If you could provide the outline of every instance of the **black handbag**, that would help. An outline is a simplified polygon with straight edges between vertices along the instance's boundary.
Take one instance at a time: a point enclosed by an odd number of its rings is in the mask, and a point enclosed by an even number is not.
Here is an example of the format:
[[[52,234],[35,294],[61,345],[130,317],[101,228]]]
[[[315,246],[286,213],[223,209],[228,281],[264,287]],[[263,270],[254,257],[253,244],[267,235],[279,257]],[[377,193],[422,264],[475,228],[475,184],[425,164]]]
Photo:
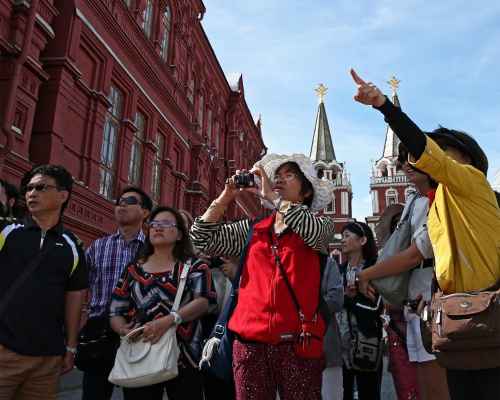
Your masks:
[[[120,337],[110,328],[109,317],[91,317],[81,330],[79,334],[79,342],[77,346],[77,352],[75,358],[75,366],[82,371],[110,370],[113,366],[117,350],[120,343]]]

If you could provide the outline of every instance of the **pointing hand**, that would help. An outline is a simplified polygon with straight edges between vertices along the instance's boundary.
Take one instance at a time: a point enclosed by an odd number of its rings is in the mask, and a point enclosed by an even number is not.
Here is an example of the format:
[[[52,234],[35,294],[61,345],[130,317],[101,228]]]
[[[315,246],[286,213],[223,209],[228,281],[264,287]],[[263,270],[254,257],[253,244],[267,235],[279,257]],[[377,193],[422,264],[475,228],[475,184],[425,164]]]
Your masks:
[[[384,95],[374,84],[370,82],[366,83],[352,68],[350,72],[353,79],[357,86],[357,92],[353,99],[365,105],[370,105],[376,107],[380,107],[385,103],[386,99]]]

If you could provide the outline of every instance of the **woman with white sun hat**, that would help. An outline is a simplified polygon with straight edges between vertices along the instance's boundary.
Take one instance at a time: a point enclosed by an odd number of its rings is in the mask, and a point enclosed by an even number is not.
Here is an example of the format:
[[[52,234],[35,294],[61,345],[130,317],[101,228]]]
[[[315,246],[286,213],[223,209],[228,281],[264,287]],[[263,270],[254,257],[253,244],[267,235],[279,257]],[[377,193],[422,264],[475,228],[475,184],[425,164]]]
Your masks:
[[[274,399],[278,391],[281,400],[302,398],[321,399],[321,384],[324,365],[323,352],[323,338],[326,328],[326,316],[320,312],[320,251],[326,251],[326,247],[334,232],[333,220],[314,214],[325,208],[332,198],[334,184],[324,179],[319,179],[311,159],[301,154],[285,155],[269,154],[256,163],[250,173],[260,181],[260,187],[242,187],[254,180],[245,172],[239,172],[227,180],[223,191],[202,216],[196,219],[191,231],[192,240],[196,247],[205,253],[220,256],[237,256],[246,250],[246,256],[243,263],[237,304],[227,327],[237,336],[233,345],[233,372],[238,400],[251,399]],[[241,191],[248,191],[258,195],[266,206],[273,209],[272,214],[257,221],[243,220],[231,223],[220,222],[225,210],[235,199]],[[248,232],[252,232],[246,248]]]

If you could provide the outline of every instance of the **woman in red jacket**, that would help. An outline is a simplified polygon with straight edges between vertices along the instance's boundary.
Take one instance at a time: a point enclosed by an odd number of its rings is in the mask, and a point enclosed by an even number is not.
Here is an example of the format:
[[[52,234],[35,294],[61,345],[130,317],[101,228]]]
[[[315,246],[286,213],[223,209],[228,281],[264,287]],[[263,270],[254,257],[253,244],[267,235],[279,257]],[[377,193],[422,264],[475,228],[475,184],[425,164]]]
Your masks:
[[[256,399],[263,400],[275,400],[278,391],[281,400],[299,399],[321,399],[321,381],[324,364],[322,352],[322,339],[327,325],[319,313],[320,281],[320,250],[326,250],[327,242],[334,232],[333,221],[328,218],[315,216],[313,212],[321,210],[331,201],[333,188],[332,182],[317,178],[317,173],[310,159],[303,155],[296,154],[289,156],[270,154],[257,163],[251,172],[261,179],[261,189],[242,189],[259,195],[266,204],[274,209],[273,214],[253,224],[253,234],[249,242],[240,283],[238,303],[229,323],[229,329],[235,333],[237,338],[233,346],[233,371],[238,400]],[[196,219],[191,232],[194,245],[205,253],[221,256],[239,256],[244,249],[251,223],[248,219],[229,224],[219,222],[228,206],[234,201],[240,190],[235,184],[241,180],[241,173],[227,181],[224,190],[201,217]],[[308,339],[298,344],[300,336]]]

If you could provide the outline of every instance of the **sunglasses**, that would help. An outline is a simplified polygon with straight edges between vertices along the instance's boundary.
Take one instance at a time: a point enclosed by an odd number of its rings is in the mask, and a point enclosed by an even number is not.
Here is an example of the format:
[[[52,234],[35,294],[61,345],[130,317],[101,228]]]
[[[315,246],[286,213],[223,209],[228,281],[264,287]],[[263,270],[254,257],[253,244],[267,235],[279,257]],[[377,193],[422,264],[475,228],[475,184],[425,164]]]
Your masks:
[[[58,186],[49,184],[28,184],[26,187],[26,192],[28,193],[34,191],[32,190],[39,192],[45,192],[49,190],[50,189],[58,189]]]
[[[177,227],[177,226],[176,222],[166,221],[152,221],[148,223],[149,228],[160,229],[165,229]]]
[[[136,197],[132,196],[127,196],[129,197],[123,197],[118,200],[116,204],[120,206],[135,205],[141,205],[141,203]]]

